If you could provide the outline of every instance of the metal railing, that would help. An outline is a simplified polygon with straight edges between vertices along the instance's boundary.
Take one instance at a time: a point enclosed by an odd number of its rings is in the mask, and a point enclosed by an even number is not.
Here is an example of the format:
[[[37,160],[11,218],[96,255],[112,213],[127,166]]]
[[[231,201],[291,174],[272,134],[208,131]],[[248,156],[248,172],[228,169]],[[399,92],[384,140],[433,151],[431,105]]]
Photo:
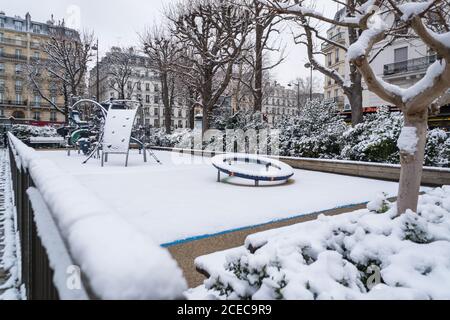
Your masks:
[[[24,47],[27,47],[27,41],[15,39],[7,38],[3,37],[1,38],[0,39],[0,43],[12,45]]]
[[[9,149],[12,182],[17,214],[17,225],[19,234],[21,253],[21,278],[24,285],[25,285],[27,298],[33,300],[58,300],[59,296],[53,281],[53,271],[50,265],[46,251],[39,237],[38,237],[36,224],[33,218],[34,214],[27,192],[28,188],[33,187],[34,183],[28,172],[28,170],[16,162],[17,153],[11,143]]]
[[[49,251],[45,247],[38,231],[37,219],[33,207],[35,200],[33,200],[33,205],[28,193],[31,188],[35,188],[35,184],[31,175],[27,167],[23,166],[23,160],[20,156],[13,141],[9,139],[8,148],[9,152],[11,176],[14,197],[17,215],[17,229],[19,233],[21,265],[21,279],[26,291],[26,296],[28,300],[60,300],[60,293],[54,281],[54,270],[50,263]],[[63,243],[58,245],[60,251],[59,256],[64,250],[64,254],[72,261],[66,246]],[[50,230],[52,234],[60,234],[55,224],[54,230]],[[89,296],[87,292],[83,290],[83,294],[87,297]]]
[[[0,56],[0,58],[9,59],[19,61],[27,61],[27,57],[25,55],[19,54],[15,54],[1,53]]]
[[[437,60],[437,55],[431,55],[423,58],[411,59],[406,61],[389,64],[384,65],[384,76],[413,72],[417,72],[426,70],[429,66]]]
[[[344,32],[340,32],[330,38],[329,39],[329,40],[334,42],[339,43],[345,42]],[[321,47],[323,52],[324,51],[325,51],[331,47],[333,47],[335,46],[331,43],[325,41],[322,45]]]

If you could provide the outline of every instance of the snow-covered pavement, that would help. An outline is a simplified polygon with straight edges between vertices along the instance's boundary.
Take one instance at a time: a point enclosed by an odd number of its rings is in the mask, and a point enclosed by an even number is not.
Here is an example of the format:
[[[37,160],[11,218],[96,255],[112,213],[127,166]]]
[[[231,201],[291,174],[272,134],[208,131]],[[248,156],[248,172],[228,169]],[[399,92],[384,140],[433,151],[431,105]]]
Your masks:
[[[131,153],[129,168],[124,168],[124,155],[111,155],[110,162],[102,169],[99,160],[93,159],[85,165],[81,164],[85,157],[75,154],[70,157],[63,151],[41,151],[41,155],[57,164],[61,169],[74,176],[87,188],[111,207],[118,211],[132,223],[147,234],[159,244],[166,244],[190,238],[214,234],[339,207],[370,201],[377,193],[384,192],[391,196],[397,193],[397,183],[300,170],[296,170],[292,181],[289,185],[253,187],[253,181],[247,181],[236,178],[229,179],[229,183],[216,183],[217,173],[206,158],[195,157],[166,152],[155,153],[162,161],[164,165],[158,165],[151,159],[145,164],[136,150]]]
[[[10,175],[8,174],[9,166],[8,157],[5,149],[0,149],[0,300],[16,300],[21,298],[18,280],[18,267],[16,249],[16,238],[14,218],[14,208],[12,200],[11,185]]]

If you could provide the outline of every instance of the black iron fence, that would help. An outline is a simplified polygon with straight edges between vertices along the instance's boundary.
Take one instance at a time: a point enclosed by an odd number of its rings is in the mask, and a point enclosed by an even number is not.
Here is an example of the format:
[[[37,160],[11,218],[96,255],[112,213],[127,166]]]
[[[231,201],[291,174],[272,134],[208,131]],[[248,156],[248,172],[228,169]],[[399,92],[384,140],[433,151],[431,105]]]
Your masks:
[[[54,281],[54,271],[50,263],[48,252],[44,246],[40,237],[39,238],[35,214],[27,190],[35,185],[31,176],[27,168],[23,165],[12,141],[9,139],[9,152],[11,176],[15,203],[17,214],[17,227],[19,234],[19,243],[21,263],[20,274],[22,283],[25,287],[27,300],[60,300],[60,295]]]

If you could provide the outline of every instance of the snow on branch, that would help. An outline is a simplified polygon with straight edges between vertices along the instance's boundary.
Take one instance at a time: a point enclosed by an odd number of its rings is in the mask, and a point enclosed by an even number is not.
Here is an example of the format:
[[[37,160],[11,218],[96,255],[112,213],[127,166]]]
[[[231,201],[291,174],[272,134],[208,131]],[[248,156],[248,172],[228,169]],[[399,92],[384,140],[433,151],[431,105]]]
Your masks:
[[[422,15],[430,9],[436,2],[436,0],[430,0],[432,1],[418,2],[411,2],[402,4],[398,6],[398,8],[402,13],[401,20],[405,21],[405,22],[409,20],[414,16],[420,16]]]

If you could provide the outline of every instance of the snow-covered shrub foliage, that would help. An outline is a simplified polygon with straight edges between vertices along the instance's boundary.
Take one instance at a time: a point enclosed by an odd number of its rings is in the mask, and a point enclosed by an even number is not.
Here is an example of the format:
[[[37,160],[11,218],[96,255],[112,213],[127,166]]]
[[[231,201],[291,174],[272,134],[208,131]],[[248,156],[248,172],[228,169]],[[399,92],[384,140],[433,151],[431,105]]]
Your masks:
[[[410,211],[398,217],[395,205],[385,213],[377,214],[366,209],[332,217],[320,216],[318,220],[248,236],[245,247],[214,254],[215,261],[208,266],[208,256],[198,258],[196,264],[206,270],[211,276],[199,290],[220,299],[402,299],[450,299],[450,186],[430,190],[420,198],[417,214]],[[223,268],[218,267],[221,263],[217,259],[223,260]]]
[[[245,131],[251,129],[259,130],[268,129],[269,125],[264,120],[263,115],[259,112],[254,112],[250,110],[240,110],[236,113],[232,114],[229,108],[223,108],[226,110],[220,109],[216,110],[213,114],[213,121],[211,127],[215,129],[222,130],[226,130],[241,129]]]
[[[399,152],[397,143],[404,121],[402,113],[392,113],[386,108],[381,108],[377,113],[366,116],[364,121],[353,128],[349,128],[343,135],[344,144],[342,149],[341,156],[344,159],[359,161],[374,162],[395,163],[399,163]]]
[[[56,137],[60,136],[57,133],[55,128],[47,126],[39,127],[40,126],[24,125],[16,125],[12,126],[11,131],[16,137],[23,141],[27,141],[30,137]]]
[[[434,129],[429,131],[425,153],[425,165],[429,166],[450,167],[450,135],[444,131],[440,129]]]
[[[153,146],[170,147],[191,148],[191,141],[193,137],[193,132],[189,129],[178,129],[174,131],[168,135],[166,133],[165,128],[155,128],[150,131],[149,143]]]
[[[277,127],[281,131],[280,144],[281,155],[286,156],[293,156],[315,158],[335,158],[339,156],[341,150],[342,140],[342,136],[347,128],[335,105],[326,104],[318,100],[314,100],[305,104],[300,111],[299,116],[285,116]]]

